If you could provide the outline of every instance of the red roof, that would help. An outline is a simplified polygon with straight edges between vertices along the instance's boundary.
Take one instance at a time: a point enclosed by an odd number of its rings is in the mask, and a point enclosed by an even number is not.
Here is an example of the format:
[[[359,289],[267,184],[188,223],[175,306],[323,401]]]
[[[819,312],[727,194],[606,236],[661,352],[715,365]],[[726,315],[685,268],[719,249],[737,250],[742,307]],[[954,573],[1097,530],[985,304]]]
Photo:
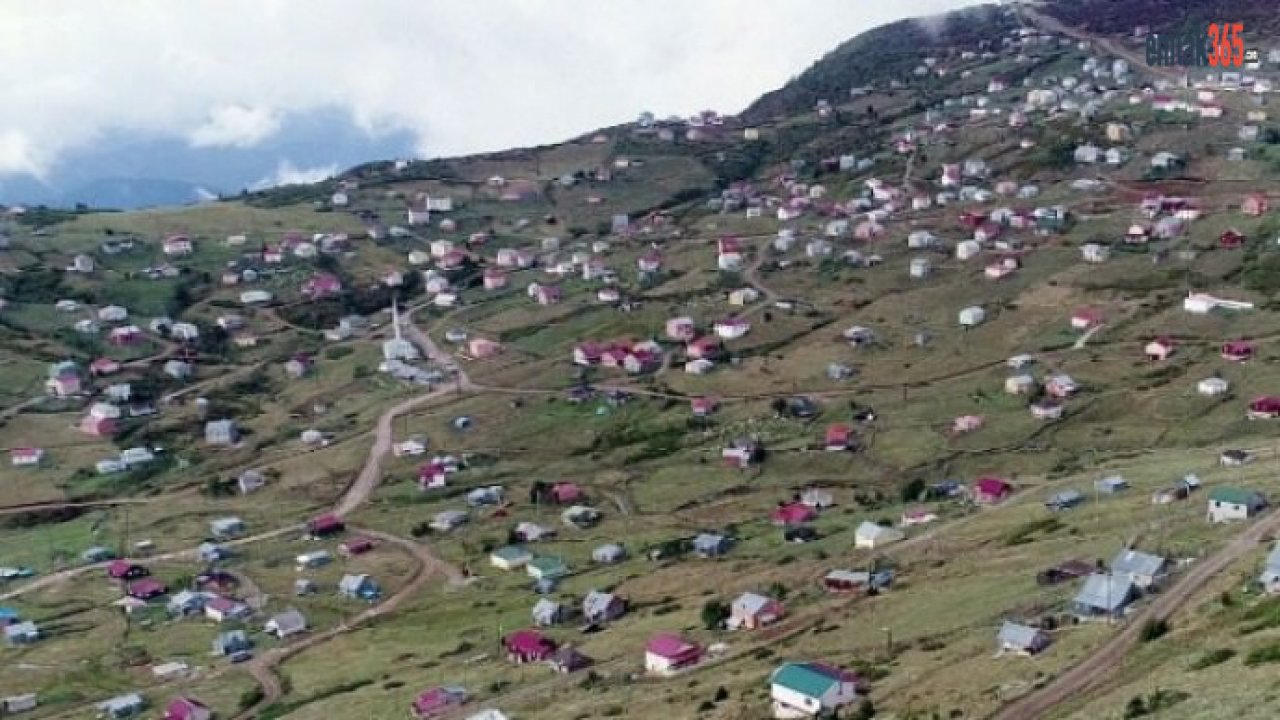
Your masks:
[[[1251,342],[1240,340],[1238,341],[1229,341],[1223,344],[1221,352],[1223,356],[1240,357],[1246,357],[1252,355],[1254,351],[1254,346]]]
[[[146,574],[146,569],[140,566],[123,559],[117,559],[110,562],[107,567],[108,575],[113,578],[118,579],[126,578],[131,575]]]
[[[691,398],[691,408],[694,413],[705,414],[711,412],[715,407],[715,400],[709,397],[702,396]]]
[[[576,502],[582,498],[584,494],[581,487],[573,483],[557,483],[551,488],[551,493],[557,502],[562,503]]]
[[[508,635],[504,640],[504,646],[508,652],[525,658],[538,659],[544,659],[556,650],[557,646],[555,642],[534,630],[521,630]]]
[[[673,633],[660,633],[651,637],[646,646],[646,652],[674,661],[683,661],[695,658],[700,654],[700,648],[696,645]]]
[[[1220,244],[1224,247],[1238,247],[1244,243],[1245,237],[1240,233],[1233,229],[1229,229],[1220,235]]]
[[[345,527],[345,523],[335,515],[331,514],[326,514],[315,518],[310,521],[308,527],[311,533],[330,533],[342,531]]]
[[[222,613],[230,612],[238,607],[239,603],[229,598],[221,596],[217,596],[206,602],[206,607]]]
[[[852,433],[851,429],[848,425],[840,424],[829,426],[826,432],[825,438],[827,446],[843,445],[847,445],[851,437]]]
[[[206,718],[211,716],[208,707],[199,701],[188,697],[178,697],[170,701],[166,707],[164,720],[193,720],[197,718]]]
[[[422,693],[415,699],[412,710],[420,717],[430,717],[441,713],[448,708],[463,702],[464,697],[459,695],[444,688],[436,688]]]
[[[817,515],[816,511],[809,506],[798,502],[794,502],[776,508],[771,515],[772,522],[781,525],[794,525],[812,521]]]
[[[974,485],[977,492],[981,495],[998,497],[1007,494],[1012,490],[1012,486],[1006,481],[1002,479],[994,477],[982,477],[977,480]]]
[[[718,240],[718,251],[720,254],[741,253],[741,245],[739,239],[735,237],[723,237]]]
[[[167,589],[165,585],[155,578],[148,577],[133,582],[128,585],[127,594],[133,597],[144,600],[153,598],[166,593]]]
[[[1265,396],[1254,399],[1251,403],[1249,407],[1251,411],[1270,414],[1280,414],[1280,397],[1272,396]]]
[[[341,545],[341,549],[345,552],[352,555],[360,554],[372,550],[374,546],[374,541],[370,538],[361,536],[346,541]]]

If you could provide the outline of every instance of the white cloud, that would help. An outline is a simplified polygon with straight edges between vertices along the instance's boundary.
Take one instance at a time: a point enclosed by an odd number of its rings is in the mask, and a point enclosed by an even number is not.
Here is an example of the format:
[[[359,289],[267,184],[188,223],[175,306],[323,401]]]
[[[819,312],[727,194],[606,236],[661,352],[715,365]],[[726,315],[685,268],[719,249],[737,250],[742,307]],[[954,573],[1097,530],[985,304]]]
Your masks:
[[[298,168],[286,160],[281,160],[273,174],[260,180],[252,185],[252,189],[259,190],[275,187],[291,185],[311,184],[325,180],[337,174],[340,169],[337,165],[331,165],[309,168]]]
[[[240,105],[226,105],[215,108],[210,114],[208,121],[190,133],[189,140],[194,147],[252,147],[276,133],[281,125],[281,118],[277,113],[265,108],[251,108]]]
[[[6,98],[0,105],[0,173],[46,171],[69,150],[95,142],[105,131],[122,129],[162,134],[212,146],[244,146],[269,138],[284,114],[341,107],[367,130],[406,129],[415,134],[423,155],[438,156],[553,141],[601,126],[631,120],[640,110],[686,114],[706,107],[735,113],[763,92],[779,86],[842,41],[866,29],[905,16],[932,14],[977,0],[916,0],[879,4],[831,0],[803,0],[745,5],[738,0],[503,0],[382,0],[361,5],[340,0],[136,0],[126,3],[66,0],[8,4],[0,17],[0,83]]]

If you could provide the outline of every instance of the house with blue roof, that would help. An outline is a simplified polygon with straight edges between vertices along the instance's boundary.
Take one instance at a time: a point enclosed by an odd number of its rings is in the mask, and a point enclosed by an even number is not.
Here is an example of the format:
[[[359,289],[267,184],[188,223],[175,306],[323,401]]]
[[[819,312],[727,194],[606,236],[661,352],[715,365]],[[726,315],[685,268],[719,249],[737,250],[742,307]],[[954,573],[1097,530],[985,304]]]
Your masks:
[[[828,715],[856,700],[858,696],[859,680],[853,673],[822,663],[805,662],[801,663],[784,663],[771,674],[771,694],[775,718],[784,719],[815,718]]]

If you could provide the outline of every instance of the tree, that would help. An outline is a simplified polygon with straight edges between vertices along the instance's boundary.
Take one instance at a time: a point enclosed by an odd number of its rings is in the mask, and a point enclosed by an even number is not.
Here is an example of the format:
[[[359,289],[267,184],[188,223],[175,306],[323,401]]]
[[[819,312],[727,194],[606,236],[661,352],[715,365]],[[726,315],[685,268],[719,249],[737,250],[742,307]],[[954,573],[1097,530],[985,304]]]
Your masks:
[[[1133,696],[1127,704],[1124,713],[1124,719],[1129,720],[1146,715],[1148,712],[1144,699],[1140,696]]]
[[[726,621],[730,616],[731,612],[730,607],[725,603],[714,599],[706,602],[703,606],[701,612],[701,618],[704,625],[708,630],[714,630],[721,629]]]
[[[866,696],[860,704],[852,717],[855,720],[872,720],[876,715],[876,709],[870,698]]]
[[[901,487],[900,496],[904,503],[913,502],[919,500],[924,494],[926,490],[926,486],[925,481],[921,478],[915,478]]]

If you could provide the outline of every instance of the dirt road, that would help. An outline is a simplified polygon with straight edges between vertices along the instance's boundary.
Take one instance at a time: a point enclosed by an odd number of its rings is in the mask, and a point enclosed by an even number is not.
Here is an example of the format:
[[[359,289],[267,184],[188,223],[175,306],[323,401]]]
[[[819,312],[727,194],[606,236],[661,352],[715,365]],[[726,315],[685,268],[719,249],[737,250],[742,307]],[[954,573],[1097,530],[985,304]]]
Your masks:
[[[69,569],[41,576],[13,590],[0,594],[0,600],[7,600],[72,579],[86,573],[105,570],[109,562],[102,562]],[[224,547],[237,547],[293,533],[301,533],[304,528],[298,525],[279,528],[271,531],[235,539],[224,543]],[[153,561],[163,561],[185,559],[196,559],[198,555],[198,548],[189,548],[182,550],[147,556],[142,560]]]
[[[1125,627],[1086,659],[1071,668],[1040,689],[1007,705],[993,716],[993,720],[1029,720],[1046,716],[1053,708],[1067,700],[1081,697],[1090,687],[1111,676],[1137,642],[1143,625],[1148,621],[1168,618],[1184,605],[1214,577],[1259,545],[1266,536],[1280,529],[1280,512],[1274,512],[1254,523],[1217,552],[1201,561],[1165,591],[1155,596],[1153,601],[1125,620]]]
[[[353,531],[402,548],[419,562],[408,583],[396,593],[379,603],[364,610],[331,629],[310,635],[299,641],[264,652],[246,664],[246,669],[262,689],[262,697],[258,703],[235,716],[235,720],[248,720],[257,716],[260,711],[283,698],[283,688],[275,670],[280,664],[299,653],[350,631],[379,617],[393,612],[420,590],[429,579],[435,576],[443,576],[452,585],[459,586],[466,583],[462,573],[455,567],[437,558],[424,546],[414,541],[372,529],[352,527]]]

